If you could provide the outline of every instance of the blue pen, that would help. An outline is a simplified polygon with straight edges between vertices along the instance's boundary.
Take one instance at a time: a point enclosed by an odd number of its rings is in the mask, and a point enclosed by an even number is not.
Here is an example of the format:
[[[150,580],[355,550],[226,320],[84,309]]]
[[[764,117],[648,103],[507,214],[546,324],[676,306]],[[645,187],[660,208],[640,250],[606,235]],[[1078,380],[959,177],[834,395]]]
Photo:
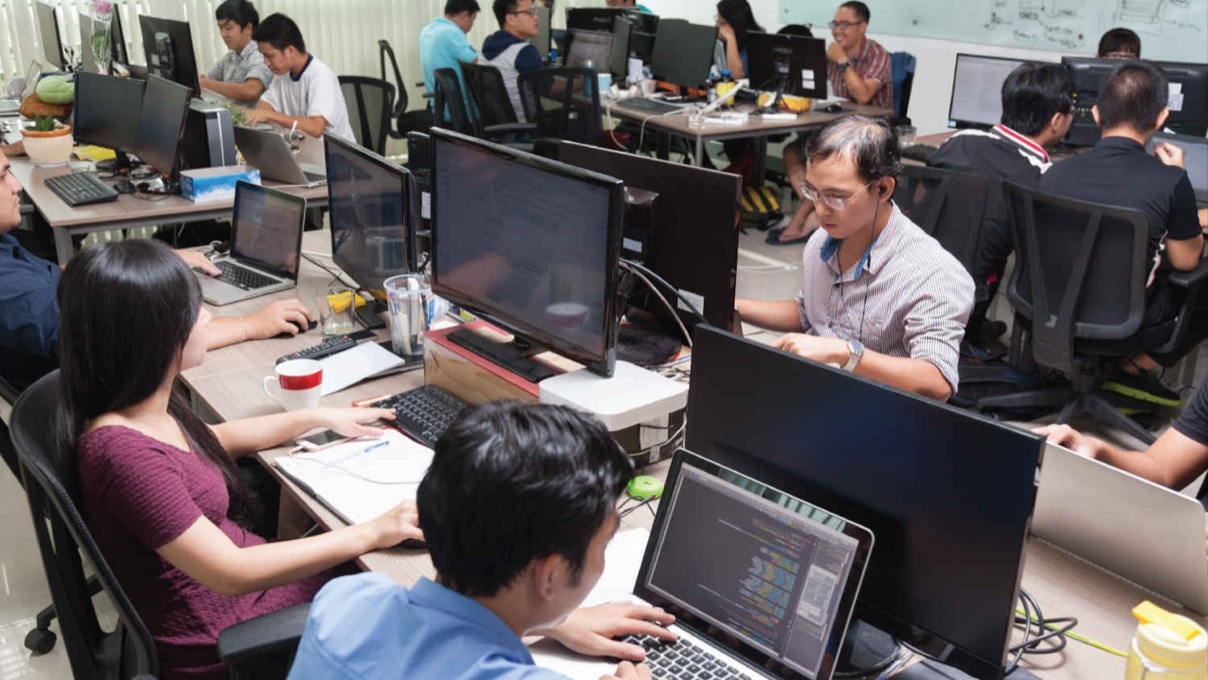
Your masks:
[[[372,444],[371,444],[365,448],[360,452],[362,454],[369,453],[378,449],[388,446],[390,442],[387,440],[381,440]]]

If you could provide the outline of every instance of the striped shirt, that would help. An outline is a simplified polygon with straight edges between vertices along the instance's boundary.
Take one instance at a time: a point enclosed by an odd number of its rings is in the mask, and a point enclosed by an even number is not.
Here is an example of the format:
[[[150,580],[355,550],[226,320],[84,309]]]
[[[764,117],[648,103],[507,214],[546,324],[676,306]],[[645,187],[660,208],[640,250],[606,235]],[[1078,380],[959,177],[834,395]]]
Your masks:
[[[838,260],[839,242],[820,229],[808,240],[803,253],[803,283],[797,302],[803,332],[819,336],[859,340],[867,349],[890,356],[925,360],[937,367],[955,392],[959,383],[958,370],[959,351],[974,299],[974,282],[961,264],[894,206],[889,222],[864,256],[848,271],[840,274]]]
[[[893,80],[890,54],[876,41],[866,38],[858,54],[849,61],[849,70],[854,70],[863,79],[876,79],[882,84],[867,105],[893,110]],[[831,97],[852,99],[844,80],[844,74],[838,70],[836,63],[828,59],[827,64],[828,78],[831,90]]]
[[[266,90],[272,83],[273,75],[264,62],[256,41],[250,41],[241,52],[237,53],[233,50],[228,50],[206,74],[207,79],[223,82],[241,84],[251,79],[260,80]]]

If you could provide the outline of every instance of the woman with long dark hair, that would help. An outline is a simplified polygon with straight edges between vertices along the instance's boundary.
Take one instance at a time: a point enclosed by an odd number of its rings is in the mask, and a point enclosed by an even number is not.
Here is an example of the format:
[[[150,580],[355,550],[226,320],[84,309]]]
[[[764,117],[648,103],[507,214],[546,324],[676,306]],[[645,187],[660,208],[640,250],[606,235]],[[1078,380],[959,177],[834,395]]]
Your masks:
[[[284,443],[315,427],[326,427],[348,436],[380,434],[379,429],[361,424],[393,415],[384,409],[314,408],[207,426],[175,388],[180,372],[203,363],[211,315],[202,306],[198,282],[187,266],[165,246],[153,240],[129,240],[88,249],[70,261],[58,290],[62,319],[59,430],[64,472],[79,499],[85,520],[130,599],[155,638],[164,678],[226,678],[215,651],[217,633],[231,624],[310,600],[339,566],[368,551],[393,546],[409,538],[421,538],[413,502],[404,503],[376,520],[307,538],[270,543],[244,528],[257,512],[257,503],[236,474],[233,459]]]
[[[764,30],[754,17],[753,12],[747,0],[720,0],[717,4],[716,22],[719,40],[724,44],[724,61],[719,57],[719,69],[726,68],[735,80],[748,77],[747,34],[752,31],[760,32]]]

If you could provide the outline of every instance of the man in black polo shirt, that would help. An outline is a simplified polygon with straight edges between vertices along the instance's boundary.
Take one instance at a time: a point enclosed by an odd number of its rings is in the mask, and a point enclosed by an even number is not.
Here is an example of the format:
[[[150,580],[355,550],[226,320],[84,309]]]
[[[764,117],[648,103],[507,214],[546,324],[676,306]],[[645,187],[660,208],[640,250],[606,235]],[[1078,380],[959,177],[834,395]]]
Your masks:
[[[1199,264],[1204,240],[1197,220],[1195,196],[1183,163],[1182,149],[1166,143],[1157,144],[1154,157],[1146,153],[1145,146],[1167,120],[1168,83],[1162,71],[1148,62],[1139,60],[1122,63],[1104,78],[1097,104],[1091,110],[1102,131],[1102,138],[1091,151],[1054,165],[1039,181],[1041,191],[1102,204],[1138,209],[1147,216],[1149,224],[1148,259],[1152,262],[1145,318],[1141,331],[1146,347],[1156,347],[1166,341],[1182,301],[1182,292],[1167,282],[1171,270],[1190,271]],[[1176,406],[1181,402],[1178,394],[1165,388],[1152,372],[1160,366],[1172,366],[1204,337],[1204,324],[1194,324],[1185,345],[1166,355],[1139,354],[1122,361],[1105,387],[1125,395],[1163,405]]]
[[[1061,141],[1071,124],[1073,82],[1068,70],[1058,64],[1024,64],[1015,69],[1002,84],[1002,121],[989,130],[964,130],[950,137],[928,161],[929,166],[989,176],[992,184],[980,234],[974,276],[976,287],[975,305],[967,328],[966,339],[975,344],[998,337],[1006,330],[1002,323],[986,324],[986,314],[996,292],[1007,260],[1014,248],[1010,219],[1001,188],[1003,180],[1033,188],[1051,165],[1047,150]]]

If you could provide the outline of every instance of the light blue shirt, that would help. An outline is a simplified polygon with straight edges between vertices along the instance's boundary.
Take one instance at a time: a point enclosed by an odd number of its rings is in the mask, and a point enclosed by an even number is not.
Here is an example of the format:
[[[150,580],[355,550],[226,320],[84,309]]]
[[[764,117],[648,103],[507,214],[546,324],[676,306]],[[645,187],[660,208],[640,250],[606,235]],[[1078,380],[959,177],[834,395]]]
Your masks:
[[[443,16],[424,27],[420,36],[420,48],[421,64],[424,75],[425,87],[428,93],[435,93],[434,70],[442,68],[451,68],[458,74],[459,82],[464,89],[459,62],[472,62],[478,57],[478,53],[469,43],[464,32],[454,23]]]
[[[409,589],[398,585],[382,574],[366,573],[332,580],[316,596],[289,676],[290,680],[352,680],[386,678],[443,678],[463,680],[551,680],[565,678],[556,672],[535,666],[527,647],[496,615],[478,602],[424,578]]]

